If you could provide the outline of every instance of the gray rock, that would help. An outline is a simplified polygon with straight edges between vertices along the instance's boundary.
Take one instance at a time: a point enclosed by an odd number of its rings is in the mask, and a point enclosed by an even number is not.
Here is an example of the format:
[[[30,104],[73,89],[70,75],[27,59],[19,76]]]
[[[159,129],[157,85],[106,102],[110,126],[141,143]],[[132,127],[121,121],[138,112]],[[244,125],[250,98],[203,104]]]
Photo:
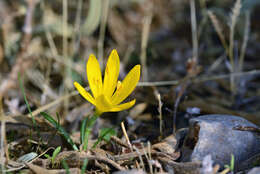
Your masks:
[[[247,131],[237,130],[238,127],[249,127],[258,128],[256,125],[240,117],[228,115],[216,115],[206,115],[191,119],[189,122],[189,130],[187,135],[184,141],[184,144],[182,149],[183,155],[182,161],[203,161],[204,157],[210,154],[215,164],[219,164],[223,168],[226,164],[230,165],[231,154],[233,154],[235,158],[235,171],[242,170],[240,164],[246,161],[250,164],[246,165],[242,165],[249,167],[251,162],[247,160],[256,154],[260,153],[260,138],[259,134],[251,131]]]
[[[256,167],[252,169],[247,173],[250,174],[259,174],[260,172],[260,167]]]

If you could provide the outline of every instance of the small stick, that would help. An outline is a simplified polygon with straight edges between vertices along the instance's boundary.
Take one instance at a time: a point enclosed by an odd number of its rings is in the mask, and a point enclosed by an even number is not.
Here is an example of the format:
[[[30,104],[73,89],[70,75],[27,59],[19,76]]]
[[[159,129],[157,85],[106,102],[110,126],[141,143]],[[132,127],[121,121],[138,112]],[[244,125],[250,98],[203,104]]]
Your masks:
[[[138,157],[141,163],[143,169],[145,169],[144,163],[142,157],[142,155],[138,149],[138,147],[137,149],[134,145],[133,147],[134,149],[138,155]],[[139,167],[139,164],[137,162],[136,160],[136,162],[138,165]]]
[[[125,122],[121,122],[121,127],[124,135],[127,141],[127,143],[131,151],[132,153],[133,151],[133,147],[130,141],[125,128],[124,123]]]
[[[128,144],[127,144],[117,137],[115,136],[111,136],[111,140],[120,145],[127,148],[129,147]]]
[[[146,153],[145,148],[142,142],[142,145],[141,143],[144,153],[144,154],[147,160],[149,167],[150,173],[153,174],[153,168],[151,162],[152,158],[151,157],[151,145],[149,141],[148,142],[147,152]]]
[[[158,90],[155,89],[154,93],[157,99],[159,104],[158,109],[160,122],[159,125],[160,135],[159,140],[161,140],[163,136],[162,125],[163,127],[162,114],[162,107],[161,96],[158,91]]]

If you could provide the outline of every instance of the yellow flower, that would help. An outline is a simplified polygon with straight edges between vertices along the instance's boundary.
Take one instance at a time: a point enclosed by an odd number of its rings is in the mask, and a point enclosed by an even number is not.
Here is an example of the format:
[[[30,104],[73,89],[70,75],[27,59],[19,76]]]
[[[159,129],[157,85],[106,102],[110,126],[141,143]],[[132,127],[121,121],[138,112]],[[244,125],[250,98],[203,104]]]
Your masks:
[[[110,54],[109,59],[108,57],[107,65],[105,70],[104,81],[102,81],[102,76],[100,68],[99,63],[96,58],[93,54],[91,54],[86,65],[87,76],[90,88],[92,92],[93,96],[89,93],[78,83],[74,81],[74,85],[81,95],[87,100],[91,103],[96,106],[97,111],[96,111],[99,115],[105,112],[115,112],[127,109],[131,107],[135,104],[135,99],[129,102],[121,104],[120,103],[127,98],[130,94],[135,88],[140,78],[140,65],[137,65],[130,71],[122,82],[118,81],[119,72],[120,66],[120,62],[119,57],[115,48]]]

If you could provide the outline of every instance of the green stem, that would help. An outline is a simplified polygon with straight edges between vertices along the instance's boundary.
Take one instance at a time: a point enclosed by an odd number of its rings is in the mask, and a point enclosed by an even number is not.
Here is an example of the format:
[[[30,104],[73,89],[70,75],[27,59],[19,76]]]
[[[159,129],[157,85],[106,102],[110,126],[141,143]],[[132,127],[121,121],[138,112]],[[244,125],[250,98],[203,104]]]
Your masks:
[[[88,147],[88,141],[90,133],[99,115],[99,114],[95,112],[94,114],[89,120],[86,127],[84,139],[83,150],[86,151]]]

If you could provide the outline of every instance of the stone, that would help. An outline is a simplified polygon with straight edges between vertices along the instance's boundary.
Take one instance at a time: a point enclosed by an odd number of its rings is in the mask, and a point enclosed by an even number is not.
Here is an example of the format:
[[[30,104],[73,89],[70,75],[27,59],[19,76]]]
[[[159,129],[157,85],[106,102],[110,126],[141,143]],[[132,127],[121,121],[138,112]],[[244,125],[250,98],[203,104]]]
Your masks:
[[[260,172],[260,167],[256,167],[252,169],[247,173],[250,174],[259,174]]]
[[[260,129],[256,125],[252,123],[241,117],[229,115],[221,115],[214,114],[210,115],[206,115],[195,118],[190,119],[189,124],[189,130],[184,140],[184,143],[182,149],[182,157],[181,161],[185,162],[186,161],[203,161],[204,157],[210,154],[215,164],[219,164],[221,168],[224,168],[224,165],[230,165],[231,155],[234,154],[235,164],[235,170],[237,171],[242,170],[241,166],[245,167],[245,166],[249,167],[253,163],[249,159],[256,154],[260,153],[260,138],[259,133],[247,130],[243,130],[240,128],[247,128]],[[239,165],[246,161],[249,164]]]

